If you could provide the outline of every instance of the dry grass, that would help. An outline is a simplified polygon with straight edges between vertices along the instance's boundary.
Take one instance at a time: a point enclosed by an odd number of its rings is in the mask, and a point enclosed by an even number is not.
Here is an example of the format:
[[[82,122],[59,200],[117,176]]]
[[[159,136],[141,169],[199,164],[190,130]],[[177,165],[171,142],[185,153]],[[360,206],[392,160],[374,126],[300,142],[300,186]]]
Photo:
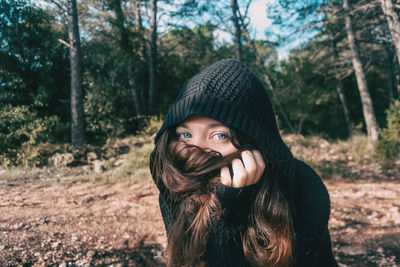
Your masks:
[[[283,138],[288,145],[295,156],[311,165],[324,179],[339,178],[355,180],[364,179],[388,180],[397,179],[400,175],[400,160],[395,164],[393,168],[389,169],[382,168],[378,160],[373,147],[368,141],[368,138],[364,135],[355,135],[348,140],[342,141],[330,142],[320,137],[309,137],[305,138],[298,135],[285,135]]]
[[[44,185],[45,184],[49,185],[60,184],[69,184],[85,182],[92,181],[95,176],[93,175],[94,173],[88,167],[66,168],[56,168],[46,167],[40,168],[18,167],[3,169],[0,170],[0,185],[17,186],[27,184],[32,182],[37,181]]]
[[[109,182],[126,182],[130,184],[141,182],[150,182],[149,161],[150,154],[154,148],[153,137],[145,136],[138,136],[136,137],[130,137],[120,140],[113,147],[120,147],[124,146],[129,148],[129,152],[107,160],[105,160],[102,164],[106,170],[102,173],[97,175],[98,179],[103,179]]]
[[[80,165],[73,167],[54,168],[46,166],[41,168],[37,167],[13,167],[0,169],[0,185],[5,184],[10,186],[23,184],[38,180],[49,185],[61,183],[66,185],[71,184],[91,181],[102,184],[107,183],[124,182],[128,184],[134,184],[140,182],[150,182],[149,161],[149,156],[154,147],[153,142],[153,137],[149,136],[132,136],[126,138],[111,141],[102,148],[103,153],[99,155],[97,159],[101,165],[101,172],[94,172],[94,161],[87,161],[84,165]]]

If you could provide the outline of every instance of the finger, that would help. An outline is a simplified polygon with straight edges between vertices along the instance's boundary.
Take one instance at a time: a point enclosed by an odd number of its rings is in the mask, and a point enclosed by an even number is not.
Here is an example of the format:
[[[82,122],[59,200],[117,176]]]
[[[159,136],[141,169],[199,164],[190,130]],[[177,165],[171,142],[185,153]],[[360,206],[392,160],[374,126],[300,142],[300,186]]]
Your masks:
[[[247,150],[241,153],[241,155],[245,170],[246,170],[247,176],[246,185],[250,185],[254,183],[255,179],[256,181],[258,177],[257,176],[257,163],[252,152]]]
[[[221,181],[221,183],[227,186],[232,186],[232,181],[229,170],[227,166],[223,167],[222,167],[220,171]]]
[[[232,160],[232,165],[233,173],[232,186],[235,187],[239,188],[245,186],[247,177],[247,174],[243,164],[241,160],[236,158]]]
[[[257,170],[256,177],[257,177],[255,182],[257,182],[261,177],[265,170],[266,165],[262,155],[261,155],[260,151],[256,150],[252,150],[253,155],[255,160],[257,164]]]

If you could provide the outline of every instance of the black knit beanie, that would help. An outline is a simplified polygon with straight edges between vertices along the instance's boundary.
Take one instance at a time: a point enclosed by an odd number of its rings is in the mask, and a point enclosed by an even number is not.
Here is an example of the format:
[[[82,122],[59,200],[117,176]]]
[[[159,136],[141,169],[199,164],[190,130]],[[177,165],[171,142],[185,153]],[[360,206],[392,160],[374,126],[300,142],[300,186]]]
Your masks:
[[[266,91],[262,84],[252,71],[239,61],[231,59],[223,59],[209,66],[197,74],[187,82],[181,90],[175,101],[170,108],[166,116],[163,124],[155,138],[156,143],[166,128],[177,125],[192,115],[200,115],[212,118],[230,127],[236,128],[249,136],[268,159],[270,162],[275,163],[286,177],[285,181],[290,183],[289,187],[293,186],[291,179],[293,172],[294,159],[290,151],[281,139],[270,100]]]

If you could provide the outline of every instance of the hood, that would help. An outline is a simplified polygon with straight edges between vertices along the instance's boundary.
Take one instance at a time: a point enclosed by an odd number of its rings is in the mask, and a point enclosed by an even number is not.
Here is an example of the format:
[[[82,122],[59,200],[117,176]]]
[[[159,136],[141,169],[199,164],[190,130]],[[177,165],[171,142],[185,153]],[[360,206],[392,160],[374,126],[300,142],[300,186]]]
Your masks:
[[[274,163],[286,177],[278,183],[290,184],[289,189],[295,184],[292,180],[294,165],[294,160],[290,151],[281,138],[277,125],[273,108],[266,90],[260,81],[251,70],[239,61],[231,59],[223,59],[209,66],[197,74],[186,83],[179,93],[176,99],[170,108],[166,116],[162,126],[156,135],[155,140],[156,143],[163,132],[169,127],[177,125],[192,115],[200,115],[212,118],[228,126],[233,127],[247,134],[267,157],[269,161]]]

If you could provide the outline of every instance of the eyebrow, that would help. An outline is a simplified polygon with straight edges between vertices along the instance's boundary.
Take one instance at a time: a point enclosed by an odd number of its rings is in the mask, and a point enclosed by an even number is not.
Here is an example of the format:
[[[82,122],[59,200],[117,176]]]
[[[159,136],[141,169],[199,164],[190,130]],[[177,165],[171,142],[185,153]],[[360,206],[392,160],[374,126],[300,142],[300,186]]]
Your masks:
[[[211,123],[207,125],[212,128],[221,127],[221,126],[224,127],[228,127],[221,123]],[[179,128],[177,127],[182,127],[188,129],[190,128],[185,124],[181,124],[176,127]]]

